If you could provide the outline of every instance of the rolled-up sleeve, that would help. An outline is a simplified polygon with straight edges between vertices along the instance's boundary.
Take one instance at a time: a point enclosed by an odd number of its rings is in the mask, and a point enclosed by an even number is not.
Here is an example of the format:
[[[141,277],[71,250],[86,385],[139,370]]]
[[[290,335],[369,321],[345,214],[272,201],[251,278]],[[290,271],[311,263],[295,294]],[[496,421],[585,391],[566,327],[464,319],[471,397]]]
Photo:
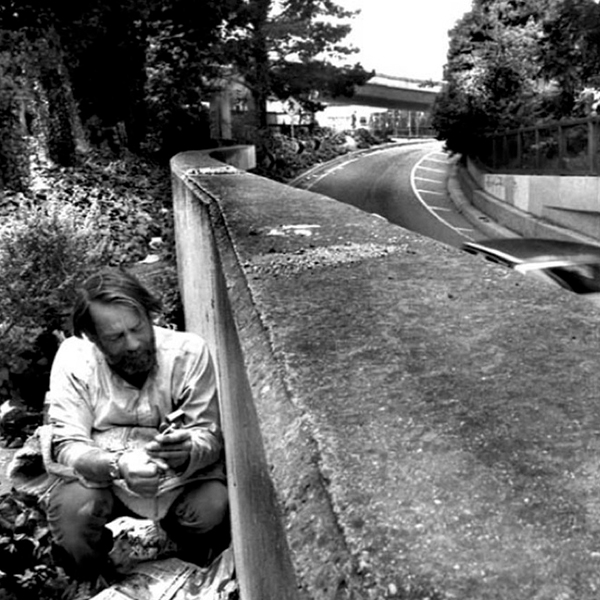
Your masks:
[[[191,473],[208,467],[220,459],[223,447],[223,443],[215,371],[212,359],[207,344],[200,337],[192,336],[186,345],[186,350],[182,355],[176,378],[177,383],[174,401],[175,407],[182,410],[185,414],[183,426],[191,432],[193,446],[190,462],[186,472]]]
[[[95,446],[91,435],[94,417],[89,390],[91,363],[86,359],[85,346],[79,338],[68,338],[61,345],[53,362],[50,379],[48,417],[53,429],[53,451],[57,461],[71,467],[78,458]]]

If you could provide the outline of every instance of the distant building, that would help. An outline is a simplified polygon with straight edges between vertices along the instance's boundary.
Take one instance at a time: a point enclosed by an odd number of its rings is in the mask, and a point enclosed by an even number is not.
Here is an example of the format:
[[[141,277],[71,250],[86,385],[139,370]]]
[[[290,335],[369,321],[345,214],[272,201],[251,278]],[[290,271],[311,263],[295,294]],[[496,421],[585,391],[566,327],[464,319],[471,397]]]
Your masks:
[[[320,126],[330,128],[336,131],[341,131],[359,128],[369,128],[372,116],[374,114],[381,111],[381,109],[357,105],[329,105],[322,111],[318,112],[315,116],[316,121]]]
[[[293,136],[298,128],[308,127],[315,124],[339,132],[362,128],[382,137],[424,137],[433,134],[430,125],[430,113],[412,110],[387,110],[370,106],[338,104],[328,104],[325,109],[314,114],[304,110],[299,102],[292,97],[285,100],[271,99],[267,105],[267,124],[273,129]],[[242,141],[255,139],[256,124],[253,113],[253,101],[251,93],[242,82],[231,77],[225,80],[222,89],[213,96],[210,107],[211,117],[211,135],[213,139]]]
[[[370,129],[375,134],[387,137],[430,137],[435,134],[431,126],[431,113],[420,111],[398,110],[378,111],[371,116]]]

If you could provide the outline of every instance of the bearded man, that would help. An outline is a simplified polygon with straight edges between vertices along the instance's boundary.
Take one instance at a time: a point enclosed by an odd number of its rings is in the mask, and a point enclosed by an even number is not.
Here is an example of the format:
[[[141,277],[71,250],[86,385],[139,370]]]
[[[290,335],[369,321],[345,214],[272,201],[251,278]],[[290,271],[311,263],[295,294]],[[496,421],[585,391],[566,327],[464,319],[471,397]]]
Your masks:
[[[114,540],[106,524],[120,515],[135,515],[155,520],[177,546],[180,558],[200,565],[229,543],[228,504],[218,400],[213,363],[206,342],[195,334],[153,326],[153,316],[160,311],[160,304],[134,276],[120,269],[107,269],[88,278],[80,291],[72,312],[73,334],[61,344],[52,366],[48,399],[54,461],[69,468],[48,493],[47,520],[67,571],[79,579],[92,580],[102,573]],[[169,427],[169,416],[175,413],[180,417],[180,427]]]

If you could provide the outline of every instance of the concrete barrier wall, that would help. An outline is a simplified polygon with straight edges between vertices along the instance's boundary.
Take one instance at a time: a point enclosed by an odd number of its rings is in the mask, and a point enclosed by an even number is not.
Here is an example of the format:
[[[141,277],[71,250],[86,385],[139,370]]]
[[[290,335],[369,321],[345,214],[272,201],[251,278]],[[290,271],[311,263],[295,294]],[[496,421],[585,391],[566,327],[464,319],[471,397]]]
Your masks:
[[[271,598],[298,599],[297,586],[281,517],[263,448],[259,425],[232,314],[222,268],[223,259],[220,252],[228,252],[227,247],[219,249],[214,236],[223,226],[210,196],[204,193],[189,174],[203,168],[211,172],[222,172],[222,163],[215,163],[203,153],[189,153],[172,160],[173,188],[179,276],[187,329],[203,336],[208,342],[217,366],[230,495],[233,546],[238,580],[244,600],[262,600]]]
[[[600,241],[600,178],[591,176],[555,176],[504,174],[487,172],[483,167],[472,160],[467,159],[467,170],[477,185],[481,192],[509,206],[555,225],[575,231]]]
[[[234,550],[243,599],[458,598],[465,600],[562,597],[595,600],[600,586],[596,551],[600,544],[597,399],[600,313],[584,300],[410,232],[340,202],[228,168],[202,153],[183,153],[172,160],[180,280],[188,327],[208,337],[218,363],[234,529]]]
[[[209,156],[216,160],[242,170],[248,170],[254,168],[256,165],[256,157],[255,146],[249,145],[237,145],[233,146],[225,147],[208,151]]]
[[[283,600],[301,598],[326,599],[335,591],[338,582],[352,581],[354,565],[341,533],[319,467],[319,451],[303,413],[291,402],[281,365],[277,360],[260,313],[256,307],[237,248],[241,239],[234,236],[226,221],[238,210],[252,210],[252,196],[258,193],[276,202],[285,186],[260,178],[248,176],[212,158],[212,152],[186,152],[171,160],[179,281],[185,312],[186,329],[197,332],[208,341],[217,364],[231,504],[233,544],[237,574],[243,600]],[[253,231],[244,231],[243,238],[252,239]],[[259,212],[253,222],[258,227],[261,221]],[[214,194],[212,183],[217,185],[219,193]],[[320,539],[316,553],[315,538]]]

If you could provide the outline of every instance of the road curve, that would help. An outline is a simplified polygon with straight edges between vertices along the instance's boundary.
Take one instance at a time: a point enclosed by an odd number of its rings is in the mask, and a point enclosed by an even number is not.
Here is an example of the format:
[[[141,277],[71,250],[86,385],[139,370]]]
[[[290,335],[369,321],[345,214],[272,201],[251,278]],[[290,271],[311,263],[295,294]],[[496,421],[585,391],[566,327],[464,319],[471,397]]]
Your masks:
[[[448,192],[450,160],[439,141],[420,144],[408,144],[380,147],[351,154],[311,170],[293,182],[293,186],[311,190],[383,217],[395,224],[456,247],[478,235],[472,224],[459,213]]]

